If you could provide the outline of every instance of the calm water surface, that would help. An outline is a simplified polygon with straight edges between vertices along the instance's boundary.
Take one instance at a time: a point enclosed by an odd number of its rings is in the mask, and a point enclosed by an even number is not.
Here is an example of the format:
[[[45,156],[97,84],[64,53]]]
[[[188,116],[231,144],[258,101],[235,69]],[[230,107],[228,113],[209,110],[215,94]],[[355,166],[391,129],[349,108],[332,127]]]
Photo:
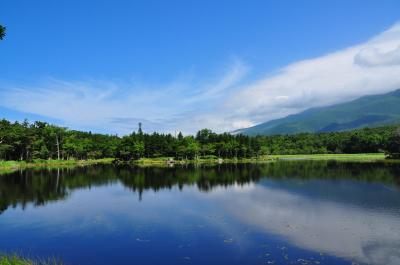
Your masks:
[[[217,167],[159,168],[120,168],[112,166],[97,166],[74,169],[24,171],[0,175],[0,252],[12,253],[17,252],[28,256],[59,257],[67,264],[282,264],[377,264],[400,265],[400,165],[322,162],[288,161],[263,165],[226,165]]]

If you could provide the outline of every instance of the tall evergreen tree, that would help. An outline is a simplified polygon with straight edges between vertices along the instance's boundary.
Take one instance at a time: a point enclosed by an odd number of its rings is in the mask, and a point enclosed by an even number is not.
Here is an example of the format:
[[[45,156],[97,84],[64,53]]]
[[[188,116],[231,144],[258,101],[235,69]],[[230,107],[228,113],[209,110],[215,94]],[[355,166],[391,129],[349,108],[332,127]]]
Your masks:
[[[6,32],[6,27],[5,27],[1,25],[0,26],[0,40],[3,40],[4,36],[5,38]]]

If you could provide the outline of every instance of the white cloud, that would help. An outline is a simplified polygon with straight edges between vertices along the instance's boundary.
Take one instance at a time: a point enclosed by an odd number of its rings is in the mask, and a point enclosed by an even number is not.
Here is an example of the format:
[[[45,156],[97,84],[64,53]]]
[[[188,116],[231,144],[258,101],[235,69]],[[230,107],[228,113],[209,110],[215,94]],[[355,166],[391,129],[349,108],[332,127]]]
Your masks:
[[[399,46],[393,50],[388,51],[386,52],[382,52],[379,50],[375,48],[366,48],[361,50],[355,57],[355,63],[361,66],[368,66],[372,67],[377,66],[382,66],[389,65],[387,66],[396,65],[400,65],[400,46]]]
[[[66,82],[58,80],[51,80],[35,87],[11,86],[1,89],[0,106],[16,110],[50,117],[65,121],[66,125],[75,128],[88,128],[112,132],[129,133],[137,124],[126,124],[122,122],[142,120],[149,131],[158,130],[170,132],[180,130],[187,133],[192,133],[201,128],[208,127],[219,132],[232,130],[279,118],[313,107],[324,106],[351,100],[364,95],[382,93],[400,88],[400,23],[365,42],[330,54],[307,60],[296,62],[281,69],[274,75],[268,74],[264,77],[243,85],[243,79],[249,68],[238,60],[229,66],[222,77],[212,82],[195,82],[196,80],[179,80],[166,85],[122,84],[118,82]]]
[[[241,86],[235,90],[234,94],[228,95],[214,108],[210,111],[196,114],[187,119],[182,119],[178,125],[186,131],[207,127],[220,131],[228,131],[253,125],[299,112],[312,107],[326,106],[351,100],[364,95],[385,93],[400,88],[400,64],[396,64],[398,50],[400,46],[400,24],[396,24],[388,30],[361,44],[319,57],[294,63],[279,70],[277,74],[263,78]],[[360,54],[367,49],[378,49],[385,59],[371,67],[356,61],[360,59]]]
[[[292,114],[311,107],[324,106],[354,99],[363,95],[383,93],[400,88],[400,23],[363,44],[357,45],[320,57],[294,63],[282,69],[274,76],[264,78],[241,88],[241,91],[225,102],[224,108],[230,111],[230,119],[234,122],[236,118],[246,118],[254,123],[258,123]],[[375,51],[372,55],[368,53]]]
[[[125,134],[137,129],[138,122],[142,122],[146,131],[157,131],[172,132],[182,130],[187,133],[193,132],[193,127],[184,125],[186,120],[190,120],[192,116],[198,115],[200,109],[208,109],[211,104],[230,93],[230,89],[242,78],[247,70],[246,66],[239,61],[235,61],[225,72],[220,80],[195,86],[189,81],[175,81],[165,85],[127,84],[115,82],[92,81],[80,82],[67,82],[60,80],[52,79],[35,86],[14,85],[1,89],[0,106],[19,111],[36,114],[64,121],[66,125],[75,129],[82,129],[114,133],[120,133]]]

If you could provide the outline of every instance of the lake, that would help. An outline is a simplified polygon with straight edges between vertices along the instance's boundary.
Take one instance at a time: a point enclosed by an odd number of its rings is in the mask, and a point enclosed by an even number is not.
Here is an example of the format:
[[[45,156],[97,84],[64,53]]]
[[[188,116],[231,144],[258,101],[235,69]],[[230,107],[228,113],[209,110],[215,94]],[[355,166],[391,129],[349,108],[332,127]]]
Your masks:
[[[58,257],[66,264],[278,264],[377,264],[400,265],[400,164],[299,161],[285,161],[276,163],[208,166],[176,166],[172,168],[136,168],[101,165],[78,168],[27,170],[0,175],[0,253],[19,253],[32,257]]]

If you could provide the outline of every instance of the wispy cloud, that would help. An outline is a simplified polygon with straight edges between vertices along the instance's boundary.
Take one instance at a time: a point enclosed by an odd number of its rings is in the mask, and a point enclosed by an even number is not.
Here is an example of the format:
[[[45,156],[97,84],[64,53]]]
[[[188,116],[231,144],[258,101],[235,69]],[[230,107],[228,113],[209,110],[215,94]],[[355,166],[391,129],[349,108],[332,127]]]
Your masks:
[[[22,85],[2,86],[1,91],[0,105],[14,110],[46,116],[64,121],[70,127],[122,133],[129,133],[136,125],[137,121],[142,121],[148,131],[158,130],[169,132],[180,130],[190,134],[201,128],[208,127],[220,132],[249,126],[295,113],[311,107],[324,106],[350,100],[363,95],[381,93],[400,88],[400,24],[397,24],[367,41],[320,57],[293,63],[281,69],[274,74],[266,73],[265,77],[245,83],[244,78],[250,69],[238,59],[227,66],[222,77],[206,82],[189,78],[159,85],[102,81],[89,81],[79,82],[75,81],[49,80],[34,86]]]
[[[14,110],[41,115],[64,121],[66,125],[74,128],[89,129],[125,134],[137,129],[137,123],[142,122],[147,131],[163,131],[170,132],[186,129],[180,123],[185,119],[189,119],[203,111],[209,111],[217,101],[230,92],[228,90],[241,80],[247,70],[246,66],[239,61],[235,61],[232,65],[229,65],[221,78],[208,83],[198,83],[195,87],[190,80],[175,81],[162,85],[154,85],[103,81],[69,82],[55,79],[51,79],[34,86],[18,85],[7,86],[1,89],[0,105]],[[192,132],[190,127],[186,133]]]
[[[229,71],[218,81],[216,83],[208,85],[204,87],[199,91],[192,96],[183,101],[188,104],[200,101],[209,101],[214,99],[218,99],[222,97],[225,97],[231,93],[232,87],[233,89],[247,73],[249,68],[240,61],[236,60],[230,67]]]

